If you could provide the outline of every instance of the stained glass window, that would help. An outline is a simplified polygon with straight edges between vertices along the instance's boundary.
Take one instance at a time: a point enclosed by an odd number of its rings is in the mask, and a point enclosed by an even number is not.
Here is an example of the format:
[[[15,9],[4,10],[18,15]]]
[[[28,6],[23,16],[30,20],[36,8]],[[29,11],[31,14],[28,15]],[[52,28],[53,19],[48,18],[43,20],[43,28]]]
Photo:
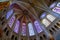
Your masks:
[[[35,35],[33,28],[33,27],[32,23],[30,23],[28,24],[29,34],[30,36]]]
[[[23,36],[26,36],[26,23],[22,23],[22,32]]]
[[[19,28],[20,24],[20,23],[17,19],[17,21],[15,25],[14,32],[18,33]]]
[[[46,27],[50,25],[50,23],[47,19],[43,19],[42,22]]]
[[[52,22],[57,18],[49,14],[48,16],[47,14],[47,19],[51,21]]]
[[[54,8],[56,6],[56,2],[55,2],[49,6],[51,7],[49,8]]]
[[[10,20],[8,24],[10,28],[11,28],[14,22],[15,18],[15,16],[13,15]]]
[[[34,24],[36,28],[38,33],[42,32],[41,26],[42,27],[37,20],[36,22],[35,20]]]
[[[43,14],[39,17],[43,19],[46,15],[46,12],[42,13]]]
[[[11,10],[8,11],[6,17],[7,20],[11,15],[13,12],[12,8]]]
[[[56,4],[58,5],[56,6],[60,7],[60,2]]]
[[[60,7],[56,7],[51,10],[57,13],[60,14]]]

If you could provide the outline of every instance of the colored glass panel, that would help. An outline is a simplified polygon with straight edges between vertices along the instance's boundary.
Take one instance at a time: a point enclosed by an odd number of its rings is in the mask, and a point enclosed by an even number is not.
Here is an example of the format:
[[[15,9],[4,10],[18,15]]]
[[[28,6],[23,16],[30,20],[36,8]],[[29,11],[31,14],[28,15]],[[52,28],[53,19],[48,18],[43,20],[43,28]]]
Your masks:
[[[14,22],[15,18],[15,16],[12,16],[8,24],[10,28],[11,28]]]
[[[38,33],[42,32],[42,28],[41,30],[42,25],[38,23],[40,22],[36,21],[35,20],[34,24],[36,28]]]
[[[20,24],[20,23],[17,19],[17,21],[15,25],[14,32],[18,33],[19,28]]]
[[[29,34],[30,36],[35,35],[33,28],[33,27],[32,23],[30,23],[28,24]]]
[[[51,10],[57,13],[60,14],[60,7],[56,7]]]
[[[12,15],[13,11],[14,10],[10,10],[7,12],[6,19],[7,19]]]
[[[39,17],[43,19],[46,15],[46,12],[42,13],[43,14]]]
[[[22,23],[22,32],[23,36],[26,36],[26,23]]]
[[[42,22],[46,27],[50,25],[50,23],[47,19],[43,19]]]
[[[55,2],[49,6],[51,7],[49,8],[54,8],[56,6],[56,2]]]
[[[60,7],[60,2],[56,4],[58,5],[56,6]]]
[[[47,19],[51,21],[52,22],[57,18],[49,14],[48,16],[47,14]]]

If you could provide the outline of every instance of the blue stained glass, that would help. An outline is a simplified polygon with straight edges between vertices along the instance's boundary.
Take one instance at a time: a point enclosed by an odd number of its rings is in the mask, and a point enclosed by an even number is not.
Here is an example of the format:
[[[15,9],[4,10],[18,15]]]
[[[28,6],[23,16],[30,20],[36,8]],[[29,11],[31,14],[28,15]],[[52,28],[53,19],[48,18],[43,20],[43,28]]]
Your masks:
[[[31,36],[35,35],[33,28],[33,27],[32,23],[29,23],[28,25],[29,33],[30,37]]]
[[[59,6],[60,3],[58,5],[57,2],[55,2],[50,6],[50,8],[53,8],[52,11],[50,11],[51,12],[50,14],[51,14],[57,17],[60,18],[60,13],[59,13],[60,11],[59,10],[60,10],[60,8],[57,8]],[[57,7],[54,6],[57,6]],[[58,9],[58,12],[57,9]],[[54,11],[52,12],[52,11]]]
[[[10,5],[9,8],[14,8],[12,7],[16,4],[14,3]]]
[[[51,14],[59,18],[60,18],[60,7],[55,7],[51,10],[53,11]]]
[[[20,24],[20,23],[17,19],[17,21],[15,25],[14,32],[18,33],[19,28]]]
[[[60,2],[56,4],[58,5],[56,6],[60,7]]]
[[[13,12],[13,10],[9,10],[7,13],[6,18],[7,19],[10,17]]]
[[[55,1],[54,3],[50,5],[50,8],[54,8],[57,3]]]
[[[26,36],[26,23],[22,23],[22,35],[25,36]]]
[[[14,22],[15,18],[15,16],[13,15],[10,20],[8,24],[10,28],[11,28]]]
[[[43,14],[39,17],[43,19],[46,15],[46,12],[42,13]]]
[[[42,32],[43,30],[40,28],[42,27],[37,20],[36,22],[35,20],[34,24],[36,28],[38,33]]]
[[[53,11],[59,14],[60,14],[60,7],[54,7],[56,8],[52,9]]]

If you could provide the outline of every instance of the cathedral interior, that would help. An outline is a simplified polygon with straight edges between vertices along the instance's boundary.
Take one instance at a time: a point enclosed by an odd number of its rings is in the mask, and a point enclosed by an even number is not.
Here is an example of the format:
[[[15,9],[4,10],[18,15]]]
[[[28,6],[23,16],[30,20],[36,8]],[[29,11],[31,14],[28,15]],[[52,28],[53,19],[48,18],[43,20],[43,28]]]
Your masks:
[[[60,40],[60,0],[0,0],[0,40]]]

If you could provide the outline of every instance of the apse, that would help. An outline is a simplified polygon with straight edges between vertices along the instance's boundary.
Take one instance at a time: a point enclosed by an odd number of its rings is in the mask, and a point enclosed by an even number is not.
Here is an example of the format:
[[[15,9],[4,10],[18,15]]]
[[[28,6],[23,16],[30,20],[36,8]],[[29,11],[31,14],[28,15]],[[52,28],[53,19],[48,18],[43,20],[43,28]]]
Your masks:
[[[51,1],[45,0],[39,0],[41,1],[37,0],[31,0],[33,1],[25,0],[12,0],[14,1],[10,0],[0,0],[0,5],[1,3],[0,8],[1,8],[0,11],[1,9],[0,16],[0,30],[2,30],[2,32],[0,32],[2,34],[0,39],[3,40],[60,40],[59,38],[60,34],[59,36],[60,32],[59,33],[60,29],[60,2],[52,0]]]

